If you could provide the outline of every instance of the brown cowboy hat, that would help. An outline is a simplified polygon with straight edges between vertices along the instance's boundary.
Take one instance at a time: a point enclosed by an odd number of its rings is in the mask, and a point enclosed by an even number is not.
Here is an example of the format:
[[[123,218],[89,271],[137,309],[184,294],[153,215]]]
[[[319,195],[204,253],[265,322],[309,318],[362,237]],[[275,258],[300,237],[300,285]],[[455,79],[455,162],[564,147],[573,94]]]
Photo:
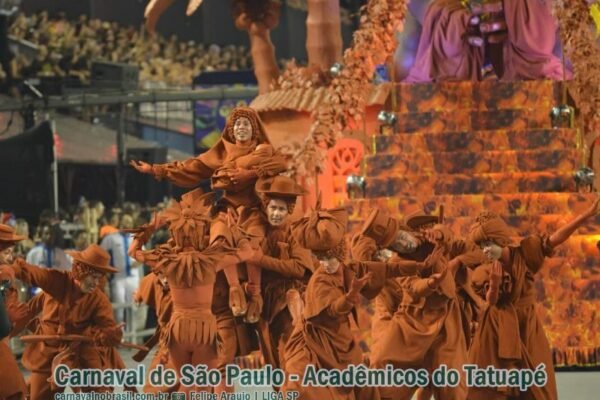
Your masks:
[[[424,225],[435,224],[439,223],[439,216],[425,214],[424,212],[419,210],[412,213],[406,216],[406,225],[412,229],[415,230],[419,228]]]
[[[255,188],[256,192],[268,196],[295,197],[303,195],[307,192],[291,178],[282,175],[278,175],[274,177],[258,180]]]
[[[82,251],[66,251],[74,260],[82,263],[102,273],[115,273],[119,271],[117,269],[109,265],[110,261],[110,257],[109,253],[99,246],[95,244],[92,244]]]
[[[11,226],[3,224],[0,224],[0,242],[4,242],[15,243],[25,239],[27,238],[24,236],[19,235],[15,235],[15,231]]]
[[[337,209],[315,210],[308,215],[293,223],[292,228],[293,234],[295,238],[301,246],[307,249],[315,251],[327,251],[337,246],[343,239],[346,231],[346,227],[348,219],[348,211],[344,208],[335,208]]]
[[[398,231],[403,228],[402,222],[390,216],[385,212],[375,208],[370,214],[364,224],[360,232],[361,233],[373,239],[382,247],[388,247],[394,240]]]

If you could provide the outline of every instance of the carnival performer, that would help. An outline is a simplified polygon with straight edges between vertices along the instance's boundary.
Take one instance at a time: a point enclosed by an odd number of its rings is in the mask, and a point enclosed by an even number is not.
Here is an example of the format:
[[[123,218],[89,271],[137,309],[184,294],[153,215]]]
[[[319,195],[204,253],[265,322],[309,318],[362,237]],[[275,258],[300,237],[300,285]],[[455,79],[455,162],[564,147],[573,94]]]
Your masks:
[[[14,305],[18,303],[16,291],[7,283],[14,277],[10,271],[0,270],[0,309],[0,325],[2,328],[0,335],[0,399],[13,400],[24,400],[27,393],[27,388],[23,376],[7,342],[15,321],[18,317],[19,309]],[[0,265],[7,265],[13,263],[13,248],[20,241],[25,239],[25,236],[16,235],[13,228],[8,225],[0,224]]]
[[[349,315],[353,314],[356,321],[355,308],[361,294],[369,299],[375,297],[383,287],[387,279],[399,276],[416,274],[419,269],[431,267],[440,251],[427,262],[403,261],[386,263],[380,262],[345,262],[346,254],[346,245],[344,237],[347,219],[347,211],[343,209],[315,211],[294,224],[293,232],[299,243],[312,251],[319,261],[320,265],[309,281],[305,294],[305,305],[302,323],[295,326],[294,330],[286,346],[286,372],[288,377],[293,373],[302,378],[298,381],[287,381],[283,391],[299,391],[301,399],[377,399],[379,396],[377,387],[322,387],[302,385],[302,380],[307,366],[312,365],[317,369],[344,369],[351,365],[357,365],[363,362],[362,351],[354,339],[350,326]]]
[[[284,347],[291,334],[294,324],[299,318],[302,311],[302,302],[301,295],[314,268],[314,264],[309,250],[302,247],[292,235],[289,220],[295,206],[297,197],[304,194],[304,190],[291,178],[282,176],[257,181],[256,191],[262,199],[263,210],[268,224],[265,240],[252,259],[262,270],[262,291],[265,301],[261,319],[258,326],[262,349],[266,362],[278,368],[285,366]]]
[[[23,365],[31,372],[30,381],[30,396],[32,400],[53,398],[54,394],[64,391],[64,387],[57,387],[49,382],[53,367],[57,361],[69,362],[71,367],[103,369],[99,346],[116,346],[122,341],[122,326],[115,324],[112,307],[106,295],[102,293],[99,284],[104,274],[117,272],[109,263],[110,257],[108,253],[94,243],[81,252],[73,251],[69,253],[73,259],[73,270],[68,272],[42,268],[27,264],[24,260],[20,259],[10,266],[2,266],[2,271],[25,282],[39,287],[48,295],[44,301],[39,325],[36,334],[63,337],[74,335],[88,336],[94,340],[67,345],[61,340],[47,340],[28,344],[22,357]],[[73,390],[107,392],[112,388],[84,387]]]
[[[490,304],[483,315],[469,354],[470,363],[483,368],[490,366],[507,369],[518,368],[536,369],[544,364],[547,377],[546,386],[532,386],[525,392],[506,387],[492,388],[470,388],[468,399],[506,399],[511,398],[526,399],[558,399],[551,350],[541,322],[536,312],[536,295],[534,285],[534,276],[541,268],[546,257],[551,255],[554,248],[564,242],[584,223],[599,213],[600,199],[596,199],[587,210],[550,235],[534,235],[523,238],[519,244],[513,244],[511,231],[504,221],[496,214],[487,211],[480,214],[472,227],[471,238],[474,242],[479,243],[495,270],[493,275],[499,275],[498,265],[502,268],[501,278],[495,278],[487,300]]]
[[[153,335],[144,344],[149,350],[158,344],[158,347],[147,371],[151,371],[159,365],[163,365],[165,369],[174,367],[169,357],[169,352],[165,342],[160,340],[161,336],[166,330],[173,313],[173,303],[167,279],[161,272],[147,274],[142,280],[138,289],[134,294],[134,301],[138,304],[142,303],[147,305],[155,311],[157,319],[157,326]],[[170,393],[177,389],[180,385],[174,385],[170,387],[154,385],[151,385],[148,378],[143,389],[144,393]],[[138,362],[142,362],[149,352],[145,351],[139,351],[131,357]]]
[[[256,179],[272,177],[288,169],[285,158],[274,150],[269,143],[265,130],[256,111],[246,107],[238,107],[233,110],[228,118],[221,139],[208,151],[186,161],[152,165],[142,162],[132,162],[133,166],[140,172],[151,174],[158,179],[166,179],[179,186],[192,188],[198,185],[201,180],[212,178],[212,188],[224,190],[224,196],[219,200],[217,217],[213,219],[210,229],[210,245],[219,240],[224,241],[231,246],[231,234],[224,218],[228,211],[238,213],[241,207],[252,211],[253,219],[247,222],[247,233],[263,239],[266,227],[260,221],[260,201],[255,192]],[[246,315],[246,321],[253,323],[258,321],[262,307],[262,298],[260,293],[250,293],[249,303],[239,282],[239,278],[236,266],[227,266],[224,270],[229,285],[230,303],[234,316]],[[251,262],[247,264],[249,280],[253,284],[248,287],[260,290],[260,268]]]
[[[427,368],[430,373],[443,363],[462,372],[462,365],[467,361],[467,342],[457,293],[459,287],[467,281],[467,266],[478,265],[482,260],[482,253],[474,248],[474,244],[455,238],[445,226],[435,223],[438,218],[426,215],[421,211],[407,217],[407,231],[399,231],[395,234],[402,238],[395,247],[400,259],[413,260],[423,260],[434,252],[441,251],[444,255],[429,269],[421,270],[418,274],[397,278],[402,294],[402,299],[390,322],[381,334],[371,353],[371,364],[376,368],[384,368],[390,364],[397,368]],[[464,399],[466,395],[466,382],[462,379],[457,386],[436,387],[428,386],[436,398],[451,399]],[[411,399],[418,386],[405,385],[396,387],[381,387],[381,398],[392,399]]]
[[[180,202],[175,202],[158,217],[157,228],[163,220],[168,224],[171,240],[155,249],[145,251],[141,250],[142,240],[136,238],[131,252],[137,260],[151,267],[154,273],[159,273],[166,277],[173,302],[173,311],[163,336],[171,361],[178,372],[184,364],[205,364],[210,369],[218,366],[217,342],[217,320],[211,310],[216,273],[224,266],[235,265],[249,259],[254,253],[249,241],[235,228],[231,227],[232,241],[240,246],[237,250],[217,243],[207,247],[207,236],[214,193],[204,194],[198,188],[183,195]],[[183,392],[197,391],[201,388],[190,386],[179,386]],[[208,386],[202,390],[211,390]]]

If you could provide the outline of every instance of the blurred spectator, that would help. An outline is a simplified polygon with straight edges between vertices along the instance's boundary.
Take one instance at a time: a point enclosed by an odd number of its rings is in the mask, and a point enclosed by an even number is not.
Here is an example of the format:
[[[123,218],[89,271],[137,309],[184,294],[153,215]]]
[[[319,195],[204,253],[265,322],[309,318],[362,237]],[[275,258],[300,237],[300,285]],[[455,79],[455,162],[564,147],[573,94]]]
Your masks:
[[[29,230],[29,226],[26,220],[19,218],[16,221],[15,229],[15,233],[18,235],[24,236],[27,238],[15,244],[14,251],[15,255],[25,257],[29,252],[36,244],[31,240]]]
[[[133,234],[116,231],[107,235],[102,240],[101,245],[111,256],[111,265],[120,271],[112,275],[111,284],[111,302],[116,303],[124,303],[131,304],[133,301],[133,294],[139,285],[140,280],[139,263],[134,259],[128,255],[128,249],[133,240]],[[129,229],[133,228],[133,219],[129,214],[124,214],[120,221],[120,229]],[[115,310],[116,319],[121,322],[126,321],[129,332],[131,330],[131,321],[126,319],[122,309]]]
[[[115,233],[119,231],[118,227],[120,223],[120,210],[112,208],[110,216],[108,220],[105,218],[101,218],[102,224],[99,231],[99,239],[102,241],[107,235]]]
[[[74,250],[78,251],[82,251],[90,245],[90,235],[88,231],[86,230],[81,230],[76,232],[73,238],[73,240]]]
[[[31,264],[61,270],[71,270],[71,262],[64,251],[59,247],[57,245],[57,231],[54,225],[44,224],[46,225],[41,226],[40,235],[41,243],[30,250],[27,254],[26,261]]]

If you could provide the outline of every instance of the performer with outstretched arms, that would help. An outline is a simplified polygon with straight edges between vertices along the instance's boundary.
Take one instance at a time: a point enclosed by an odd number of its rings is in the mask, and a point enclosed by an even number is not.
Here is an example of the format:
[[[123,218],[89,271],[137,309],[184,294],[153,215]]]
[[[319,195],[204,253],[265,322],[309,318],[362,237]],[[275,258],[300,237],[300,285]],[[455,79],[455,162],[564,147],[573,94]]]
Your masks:
[[[117,272],[109,265],[110,255],[94,243],[81,252],[69,252],[73,259],[72,272],[52,270],[31,265],[20,259],[10,266],[3,266],[0,271],[41,288],[47,295],[44,302],[37,334],[64,337],[71,335],[79,335],[94,338],[91,342],[85,341],[68,344],[61,340],[46,340],[28,344],[23,355],[23,365],[31,371],[30,382],[30,395],[32,400],[42,400],[52,398],[55,393],[64,391],[64,387],[56,387],[53,382],[52,387],[48,380],[51,376],[53,366],[58,359],[69,360],[74,368],[103,368],[99,346],[116,346],[122,341],[122,326],[116,324],[113,315],[113,309],[106,295],[102,293],[99,284],[105,274]],[[113,389],[95,387],[93,391],[108,391]],[[81,391],[89,391],[93,388],[85,387]]]
[[[474,242],[479,243],[492,265],[492,283],[487,294],[487,301],[491,304],[482,317],[479,328],[475,335],[469,356],[471,363],[483,368],[491,365],[499,369],[526,368],[534,370],[543,364],[547,375],[547,382],[544,387],[532,386],[525,392],[520,392],[518,388],[485,388],[473,387],[469,392],[468,399],[506,399],[511,398],[558,399],[551,351],[541,322],[536,312],[536,296],[534,284],[534,276],[541,268],[546,257],[550,256],[554,248],[564,242],[583,224],[599,213],[600,199],[596,199],[588,209],[551,235],[533,235],[525,237],[516,246],[512,241],[513,233],[499,216],[491,212],[483,212],[476,219],[471,232],[471,238]]]
[[[252,219],[246,223],[247,233],[259,238],[264,237],[266,227],[260,220],[260,201],[255,192],[256,179],[272,177],[286,170],[287,166],[285,158],[273,149],[269,142],[264,128],[256,111],[247,107],[238,107],[233,110],[228,118],[221,139],[208,151],[186,161],[152,165],[142,162],[132,162],[133,166],[140,172],[151,174],[158,179],[166,179],[179,186],[192,188],[198,185],[201,180],[212,178],[212,188],[224,190],[224,195],[218,204],[219,212],[212,222],[210,229],[210,244],[214,244],[217,240],[224,241],[231,247],[231,234],[224,217],[228,211],[236,213],[243,207],[252,211]],[[250,293],[249,304],[240,285],[236,266],[226,266],[224,270],[230,287],[230,305],[235,316],[246,315],[247,321],[253,323],[258,321],[262,306],[262,299],[260,293]],[[247,264],[249,281],[254,284],[250,288],[260,289],[260,268],[251,262]]]

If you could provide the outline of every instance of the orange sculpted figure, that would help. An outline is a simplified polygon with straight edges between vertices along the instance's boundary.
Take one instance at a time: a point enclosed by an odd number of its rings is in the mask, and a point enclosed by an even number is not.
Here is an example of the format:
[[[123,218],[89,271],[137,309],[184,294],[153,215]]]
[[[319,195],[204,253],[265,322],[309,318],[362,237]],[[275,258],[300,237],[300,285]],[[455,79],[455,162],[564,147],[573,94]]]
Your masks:
[[[24,399],[27,393],[27,390],[23,376],[7,342],[11,326],[5,326],[0,334],[0,399],[15,400]],[[4,316],[4,321],[0,321],[0,325],[5,325],[14,324],[16,317],[15,312],[17,309],[13,306],[16,301],[16,294],[12,288],[5,284],[5,282],[11,280],[14,275],[10,272],[0,268],[0,283],[3,287],[0,291],[0,304],[1,310],[0,317]],[[16,235],[13,228],[7,225],[0,224],[0,265],[13,264],[13,249],[15,245],[26,237]]]
[[[263,199],[263,210],[266,216],[268,226],[262,248],[256,252],[252,260],[262,268],[262,291],[265,300],[262,316],[258,326],[262,349],[266,362],[278,368],[285,365],[284,348],[302,309],[301,295],[312,272],[314,264],[309,250],[302,247],[293,237],[288,219],[293,212],[297,197],[305,193],[293,179],[283,176],[276,177],[258,181],[256,190]]]
[[[258,238],[264,237],[266,227],[260,217],[260,201],[255,192],[256,179],[272,177],[286,170],[287,164],[283,156],[276,152],[269,143],[265,130],[257,113],[252,108],[240,107],[234,109],[228,119],[221,138],[212,148],[196,157],[185,161],[158,165],[152,165],[142,162],[132,162],[133,166],[141,172],[151,174],[160,179],[164,178],[179,186],[192,188],[198,185],[201,180],[212,178],[212,188],[224,190],[224,195],[218,205],[219,214],[212,221],[210,229],[210,244],[214,244],[217,240],[224,241],[231,247],[231,235],[224,217],[227,211],[238,213],[242,207],[252,212],[252,218],[247,221],[247,232]],[[249,281],[252,283],[249,304],[240,285],[236,266],[228,266],[224,269],[230,289],[230,305],[235,316],[245,315],[248,322],[254,323],[258,321],[262,306],[262,299],[260,293],[260,269],[255,263],[247,263]]]
[[[486,294],[487,300],[490,305],[483,314],[469,354],[470,362],[482,368],[489,366],[508,369],[517,368],[535,369],[543,363],[548,377],[546,385],[541,387],[532,386],[525,392],[520,392],[518,388],[501,387],[497,388],[470,388],[468,399],[557,399],[557,391],[551,351],[540,320],[536,312],[536,297],[534,285],[534,276],[543,265],[544,259],[551,254],[554,248],[564,242],[579,226],[598,213],[600,201],[598,198],[589,209],[549,236],[526,236],[517,246],[511,243],[512,232],[501,218],[490,212],[480,214],[472,228],[471,237],[474,242],[479,243],[492,265],[489,274],[490,284]],[[475,278],[474,283],[481,280]]]
[[[173,309],[171,317],[165,329],[163,339],[169,351],[169,357],[178,372],[184,364],[206,364],[209,369],[217,367],[217,320],[211,309],[217,270],[224,266],[233,265],[249,259],[253,254],[249,241],[241,238],[237,229],[231,229],[233,242],[240,242],[242,246],[237,252],[221,244],[206,247],[206,236],[210,222],[213,194],[203,195],[199,189],[183,194],[181,202],[176,202],[159,216],[160,220],[167,221],[172,238],[168,244],[149,251],[138,250],[142,240],[136,238],[130,251],[137,260],[150,266],[154,272],[166,277],[172,297]],[[181,387],[184,392],[199,390],[193,386]]]
[[[387,233],[376,225],[370,229],[381,230],[383,235],[394,238],[390,247],[397,252],[400,259],[421,261],[429,258],[431,268],[426,268],[411,276],[397,278],[403,296],[392,318],[373,347],[370,363],[377,368],[385,368],[387,364],[399,368],[425,368],[431,372],[443,363],[462,372],[462,365],[467,361],[467,344],[457,292],[466,279],[466,266],[479,263],[481,259],[481,251],[474,251],[474,246],[464,241],[455,239],[447,228],[435,223],[438,217],[428,216],[421,212],[407,217],[407,230],[398,230],[393,233]],[[464,399],[466,395],[466,382],[462,379],[457,387],[429,387],[436,398],[449,399]],[[410,399],[418,387],[399,386],[381,388],[381,398],[392,399]]]
[[[143,278],[138,289],[134,295],[134,301],[137,303],[143,303],[154,309],[156,313],[158,326],[151,338],[143,344],[149,349],[158,344],[159,347],[147,370],[151,371],[156,368],[160,363],[165,368],[175,368],[170,361],[167,347],[164,340],[160,340],[162,335],[166,332],[166,328],[172,315],[173,309],[173,304],[167,280],[162,274],[150,273]],[[144,393],[171,392],[177,389],[178,385],[171,387],[160,387],[151,385],[148,378],[143,389]],[[133,359],[138,362],[142,362],[148,352],[144,351],[140,351],[133,356]]]
[[[301,323],[297,324],[285,348],[286,365],[285,369],[288,377],[292,374],[297,374],[300,378],[299,382],[288,381],[284,387],[285,391],[299,391],[301,399],[379,399],[378,389],[374,387],[317,387],[301,385],[307,366],[313,367],[317,370],[326,369],[345,369],[351,365],[357,365],[363,362],[362,351],[354,339],[350,325],[349,314],[354,315],[356,321],[355,308],[361,294],[368,298],[374,298],[383,287],[387,279],[399,276],[415,274],[419,268],[423,268],[425,263],[410,261],[403,261],[391,263],[377,262],[344,262],[346,256],[345,233],[347,218],[347,213],[345,209],[316,211],[294,224],[294,235],[300,244],[312,250],[321,265],[310,278],[305,294],[305,306]]]
[[[118,271],[109,265],[110,255],[97,245],[92,245],[80,252],[74,251],[70,253],[74,261],[72,271],[67,272],[36,267],[19,260],[12,265],[2,267],[2,271],[32,285],[38,286],[46,293],[36,334],[41,335],[56,335],[64,338],[70,335],[79,335],[90,337],[90,341],[43,340],[27,345],[22,360],[25,367],[31,371],[30,382],[30,396],[32,400],[52,398],[54,393],[61,392],[65,389],[49,383],[53,367],[59,363],[67,364],[71,368],[89,368],[104,369],[100,347],[117,345],[121,342],[122,334],[121,326],[115,323],[111,305],[106,295],[101,291],[99,284],[105,274]],[[73,388],[84,391],[109,391],[113,388]]]

